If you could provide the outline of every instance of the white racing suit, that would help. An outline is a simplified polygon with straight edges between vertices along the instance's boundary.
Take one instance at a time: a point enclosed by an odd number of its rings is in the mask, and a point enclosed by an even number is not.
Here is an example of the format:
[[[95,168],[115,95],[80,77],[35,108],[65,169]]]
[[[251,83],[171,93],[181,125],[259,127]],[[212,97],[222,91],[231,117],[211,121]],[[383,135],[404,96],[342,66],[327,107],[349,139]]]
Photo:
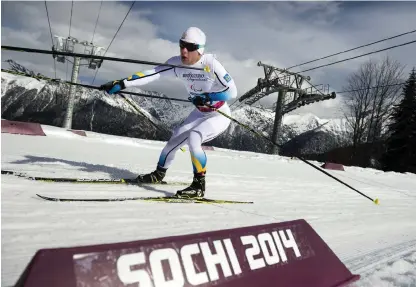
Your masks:
[[[175,77],[181,80],[184,84],[190,96],[194,97],[208,92],[212,102],[210,105],[230,116],[230,109],[226,101],[237,97],[237,89],[234,81],[223,66],[218,62],[212,54],[204,54],[199,61],[191,66],[200,68],[209,67],[210,71],[198,70],[165,66],[162,65],[146,71],[136,73],[124,80],[126,88],[133,86],[140,86],[165,77]],[[174,130],[173,134],[162,151],[159,158],[158,166],[165,169],[169,168],[175,157],[176,151],[185,145],[189,146],[194,173],[205,174],[207,162],[207,157],[201,146],[202,144],[215,138],[226,130],[230,123],[230,119],[208,108],[197,107],[188,117],[183,123]],[[166,63],[170,64],[183,66],[180,56],[176,56],[169,59]]]

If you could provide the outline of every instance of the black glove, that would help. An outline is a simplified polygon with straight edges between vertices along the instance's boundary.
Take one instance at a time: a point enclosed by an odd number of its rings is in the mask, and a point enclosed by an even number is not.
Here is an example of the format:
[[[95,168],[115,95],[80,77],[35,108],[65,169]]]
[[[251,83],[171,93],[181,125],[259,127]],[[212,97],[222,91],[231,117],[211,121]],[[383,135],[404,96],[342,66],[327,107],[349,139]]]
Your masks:
[[[196,106],[204,106],[206,104],[211,102],[210,98],[208,94],[203,94],[201,95],[196,96],[193,98],[191,98],[192,103]]]
[[[123,79],[119,80],[118,80],[107,82],[107,83],[100,86],[100,90],[103,90],[110,94],[113,94],[117,92],[126,88],[124,84]]]

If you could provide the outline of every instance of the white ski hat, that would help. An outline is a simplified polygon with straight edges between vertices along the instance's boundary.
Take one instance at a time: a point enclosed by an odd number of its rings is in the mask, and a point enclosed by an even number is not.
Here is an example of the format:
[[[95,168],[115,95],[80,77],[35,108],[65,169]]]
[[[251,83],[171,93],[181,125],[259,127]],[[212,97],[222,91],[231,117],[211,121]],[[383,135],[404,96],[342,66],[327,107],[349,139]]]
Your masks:
[[[203,31],[196,27],[189,27],[182,35],[181,40],[186,41],[184,42],[192,43],[200,45],[204,46],[200,48],[197,50],[201,55],[204,53],[204,47],[206,43],[206,37]]]

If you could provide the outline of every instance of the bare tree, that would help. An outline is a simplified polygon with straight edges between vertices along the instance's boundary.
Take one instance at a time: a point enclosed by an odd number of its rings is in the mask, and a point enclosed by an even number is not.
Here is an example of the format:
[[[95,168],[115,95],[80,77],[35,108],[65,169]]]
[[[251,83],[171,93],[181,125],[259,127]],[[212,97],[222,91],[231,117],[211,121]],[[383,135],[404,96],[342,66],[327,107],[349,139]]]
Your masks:
[[[404,66],[396,61],[392,61],[388,56],[379,62],[371,60],[361,65],[358,71],[351,74],[348,78],[345,90],[351,91],[344,96],[344,114],[352,135],[352,142],[354,147],[363,143],[373,143],[377,141],[381,138],[383,125],[386,120],[392,104],[396,103],[400,95],[400,85],[396,85],[405,81],[402,78]]]

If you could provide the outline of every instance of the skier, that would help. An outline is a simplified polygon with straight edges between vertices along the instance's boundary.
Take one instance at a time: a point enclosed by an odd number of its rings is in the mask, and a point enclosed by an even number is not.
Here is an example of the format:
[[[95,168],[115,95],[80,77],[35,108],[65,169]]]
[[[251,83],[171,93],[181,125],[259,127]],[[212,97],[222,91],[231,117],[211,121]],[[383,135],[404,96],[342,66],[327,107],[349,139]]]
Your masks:
[[[210,71],[181,68],[161,65],[149,70],[136,73],[127,78],[106,83],[100,87],[111,95],[128,87],[145,85],[153,81],[167,77],[175,77],[181,80],[185,86],[189,95],[188,99],[195,105],[196,109],[192,111],[182,124],[175,129],[171,137],[161,152],[156,168],[152,173],[137,176],[137,181],[147,183],[156,183],[162,181],[174,159],[177,150],[186,144],[189,146],[194,175],[191,185],[185,189],[177,191],[176,196],[191,198],[205,196],[205,180],[207,157],[201,146],[205,142],[211,141],[226,130],[230,124],[230,120],[214,110],[218,109],[230,116],[231,111],[226,101],[237,97],[237,89],[234,81],[220,62],[216,60],[214,55],[204,53],[206,41],[206,35],[198,28],[190,26],[182,35],[179,41],[180,55],[171,58],[165,63],[176,65],[203,68],[208,66]]]

